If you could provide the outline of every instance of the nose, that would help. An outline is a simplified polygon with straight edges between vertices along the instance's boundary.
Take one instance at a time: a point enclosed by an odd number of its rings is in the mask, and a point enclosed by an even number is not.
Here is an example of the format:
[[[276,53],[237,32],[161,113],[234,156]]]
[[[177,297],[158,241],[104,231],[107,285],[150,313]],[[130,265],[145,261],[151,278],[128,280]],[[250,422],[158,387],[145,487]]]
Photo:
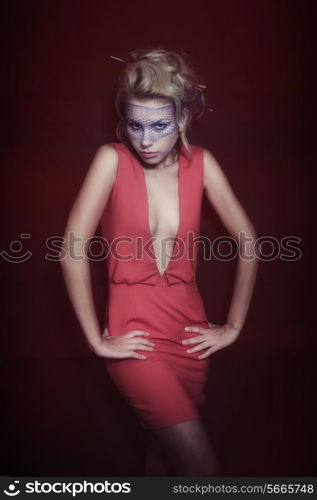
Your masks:
[[[144,128],[141,138],[141,142],[140,140],[142,146],[146,146],[152,144],[153,140],[151,140],[150,130],[146,128]]]

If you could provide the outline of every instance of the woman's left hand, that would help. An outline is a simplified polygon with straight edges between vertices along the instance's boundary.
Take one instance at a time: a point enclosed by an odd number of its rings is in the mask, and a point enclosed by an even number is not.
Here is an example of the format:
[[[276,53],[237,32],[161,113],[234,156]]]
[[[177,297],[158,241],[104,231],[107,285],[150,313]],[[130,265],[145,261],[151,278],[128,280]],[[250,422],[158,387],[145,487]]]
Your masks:
[[[202,334],[181,341],[183,345],[198,343],[198,345],[187,350],[190,353],[199,351],[204,349],[208,349],[204,353],[198,356],[199,360],[205,358],[215,352],[229,345],[235,341],[239,334],[239,330],[227,324],[222,325],[218,325],[208,322],[209,327],[208,329],[200,327],[190,326],[186,327],[184,331],[195,332]]]

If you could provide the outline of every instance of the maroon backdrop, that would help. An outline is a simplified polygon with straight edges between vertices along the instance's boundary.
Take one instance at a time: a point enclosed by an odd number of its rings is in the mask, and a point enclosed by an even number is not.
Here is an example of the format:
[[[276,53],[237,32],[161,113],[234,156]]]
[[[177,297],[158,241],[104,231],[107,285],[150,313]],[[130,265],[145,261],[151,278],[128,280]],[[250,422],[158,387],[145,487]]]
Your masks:
[[[313,422],[316,343],[312,330],[313,290],[309,280],[314,256],[312,250],[312,170],[314,157],[311,110],[317,84],[313,80],[313,4],[297,1],[234,1],[158,2],[154,5],[144,2],[49,2],[7,2],[3,18],[5,86],[1,99],[6,126],[3,145],[5,197],[2,252],[4,306],[1,364],[4,377],[1,474],[19,475],[139,475],[145,440],[134,414],[114,388],[101,361],[88,348],[67,296],[58,260],[47,260],[46,238],[62,235],[68,214],[95,151],[101,144],[115,140],[114,90],[121,63],[110,58],[110,54],[128,60],[130,49],[156,47],[187,51],[207,90],[208,105],[213,109],[193,124],[189,142],[207,147],[215,155],[260,236],[270,236],[279,241],[289,235],[300,239],[301,258],[292,262],[275,257],[260,264],[254,295],[243,331],[235,344],[212,355],[206,402],[202,415],[219,456],[223,476],[284,475],[317,475]],[[198,280],[210,322],[224,322],[231,295],[236,263],[199,260]],[[101,321],[107,298],[105,260],[92,264],[96,306]],[[201,232],[212,239],[226,233],[211,205],[204,199]],[[13,256],[22,262],[11,262]]]

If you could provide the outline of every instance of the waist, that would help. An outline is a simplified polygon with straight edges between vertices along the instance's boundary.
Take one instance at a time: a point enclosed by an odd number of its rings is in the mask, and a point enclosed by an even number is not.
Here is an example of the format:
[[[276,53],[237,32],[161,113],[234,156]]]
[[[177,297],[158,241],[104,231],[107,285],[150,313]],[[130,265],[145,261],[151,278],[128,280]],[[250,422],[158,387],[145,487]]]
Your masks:
[[[192,286],[197,287],[197,283],[194,279],[187,282],[181,279],[170,282],[166,274],[157,273],[156,279],[149,281],[141,281],[143,280],[133,282],[126,280],[120,281],[116,281],[109,279],[109,286],[123,286],[127,287],[136,286],[152,286],[156,287],[185,286]]]

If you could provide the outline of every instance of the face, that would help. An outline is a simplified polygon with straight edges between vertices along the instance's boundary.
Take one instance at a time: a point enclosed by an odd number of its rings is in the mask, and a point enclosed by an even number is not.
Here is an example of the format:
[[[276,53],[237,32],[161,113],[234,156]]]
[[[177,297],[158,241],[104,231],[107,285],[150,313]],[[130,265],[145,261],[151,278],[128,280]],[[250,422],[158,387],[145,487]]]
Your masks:
[[[176,143],[180,133],[180,129],[175,120],[175,114],[173,102],[164,98],[157,98],[139,99],[132,97],[126,102],[126,132],[133,147],[145,163],[154,165],[163,161],[172,151]]]

